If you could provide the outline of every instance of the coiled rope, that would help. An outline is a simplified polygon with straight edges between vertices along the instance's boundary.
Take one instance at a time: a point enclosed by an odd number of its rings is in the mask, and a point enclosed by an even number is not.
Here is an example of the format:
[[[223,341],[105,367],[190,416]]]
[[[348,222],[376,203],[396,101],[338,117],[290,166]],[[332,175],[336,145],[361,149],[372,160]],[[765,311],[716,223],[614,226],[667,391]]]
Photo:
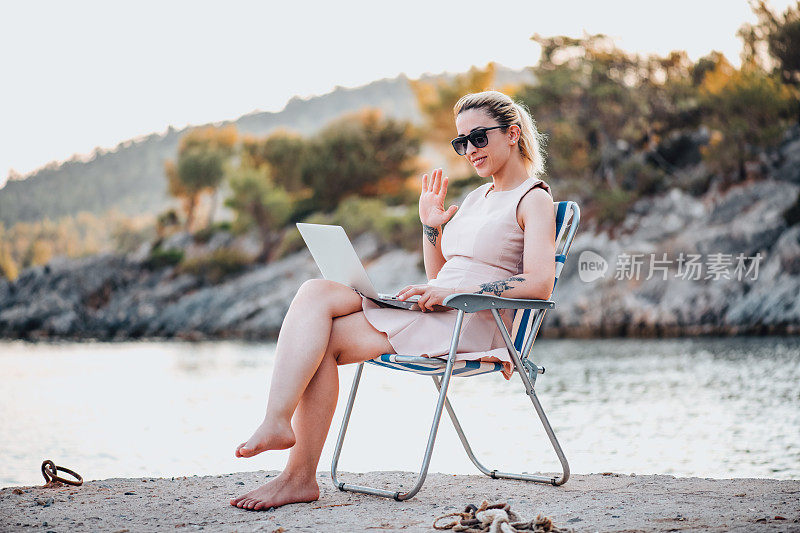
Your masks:
[[[484,500],[479,507],[472,504],[467,505],[462,513],[450,513],[439,517],[432,523],[435,530],[445,530],[450,529],[454,531],[466,533],[514,533],[520,531],[531,531],[535,533],[568,533],[574,531],[570,529],[560,528],[554,525],[551,519],[540,514],[535,519],[528,521],[524,521],[511,509],[509,504],[505,502],[490,503]],[[458,517],[449,523],[440,525],[438,521],[453,517]]]

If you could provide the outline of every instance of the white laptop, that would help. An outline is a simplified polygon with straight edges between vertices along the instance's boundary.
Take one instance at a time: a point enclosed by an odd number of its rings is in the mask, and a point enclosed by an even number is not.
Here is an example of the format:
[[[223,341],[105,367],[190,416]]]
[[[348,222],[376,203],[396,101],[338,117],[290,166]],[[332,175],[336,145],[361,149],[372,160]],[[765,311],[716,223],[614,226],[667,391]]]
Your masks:
[[[415,302],[419,299],[420,295],[414,295],[404,300],[399,300],[395,295],[377,292],[346,233],[341,226],[305,223],[296,223],[299,230],[324,278],[328,280],[336,281],[351,287],[379,305],[415,310],[421,310]]]

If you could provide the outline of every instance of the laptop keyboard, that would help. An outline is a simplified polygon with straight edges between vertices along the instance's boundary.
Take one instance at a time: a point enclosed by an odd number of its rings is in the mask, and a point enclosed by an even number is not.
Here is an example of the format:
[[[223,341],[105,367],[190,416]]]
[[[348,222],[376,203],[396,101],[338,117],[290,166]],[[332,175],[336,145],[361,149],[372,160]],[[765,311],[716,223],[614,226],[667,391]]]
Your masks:
[[[391,294],[383,294],[379,293],[378,295],[380,299],[394,300],[398,300],[400,299],[396,296]],[[415,301],[419,300],[420,296],[421,295],[413,295],[404,300],[405,301]]]

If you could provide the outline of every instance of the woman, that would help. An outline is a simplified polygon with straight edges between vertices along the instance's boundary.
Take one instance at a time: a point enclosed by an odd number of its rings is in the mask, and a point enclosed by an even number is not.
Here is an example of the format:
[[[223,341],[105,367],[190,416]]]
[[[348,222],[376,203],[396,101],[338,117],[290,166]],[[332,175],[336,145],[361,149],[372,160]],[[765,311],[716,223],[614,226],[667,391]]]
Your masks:
[[[458,136],[452,142],[454,149],[469,160],[479,176],[493,179],[469,193],[459,209],[455,205],[443,210],[448,181],[440,169],[422,177],[419,211],[423,229],[423,252],[428,284],[407,286],[397,293],[402,300],[417,294],[423,313],[378,306],[345,285],[321,279],[308,280],[300,287],[284,319],[277,342],[276,358],[264,421],[246,443],[239,444],[234,455],[248,458],[267,450],[292,448],[285,470],[270,482],[229,502],[240,508],[261,510],[290,503],[315,501],[319,498],[316,470],[338,398],[338,365],[362,362],[386,353],[435,356],[448,354],[456,311],[428,312],[451,294],[464,292],[487,293],[510,298],[548,299],[554,286],[555,220],[549,185],[536,177],[544,171],[542,139],[526,109],[498,91],[464,95],[453,108]],[[490,310],[465,315],[456,359],[477,359],[502,362],[507,380],[513,367]],[[500,313],[510,332],[511,312]]]

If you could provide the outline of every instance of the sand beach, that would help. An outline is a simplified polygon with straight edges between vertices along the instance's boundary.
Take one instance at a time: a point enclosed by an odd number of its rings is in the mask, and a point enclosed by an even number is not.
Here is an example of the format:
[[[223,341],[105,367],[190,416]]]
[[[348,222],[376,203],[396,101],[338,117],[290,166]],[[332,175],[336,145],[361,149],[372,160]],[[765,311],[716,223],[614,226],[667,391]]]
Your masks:
[[[287,505],[270,511],[249,511],[230,506],[228,500],[255,488],[279,472],[262,470],[213,476],[193,476],[169,478],[117,478],[88,481],[79,487],[7,487],[0,490],[0,531],[114,532],[207,530],[224,532],[279,531],[433,531],[432,522],[441,515],[462,510],[467,503],[479,505],[483,500],[508,502],[516,513],[528,521],[540,514],[548,516],[556,526],[580,532],[687,531],[800,531],[800,480],[786,480],[742,478],[722,479],[610,473],[576,474],[560,487],[508,480],[495,480],[484,476],[431,473],[417,496],[404,502],[340,491],[333,486],[328,472],[318,472],[321,495],[317,502]],[[340,479],[358,484],[411,487],[416,478],[412,472],[341,473]]]

